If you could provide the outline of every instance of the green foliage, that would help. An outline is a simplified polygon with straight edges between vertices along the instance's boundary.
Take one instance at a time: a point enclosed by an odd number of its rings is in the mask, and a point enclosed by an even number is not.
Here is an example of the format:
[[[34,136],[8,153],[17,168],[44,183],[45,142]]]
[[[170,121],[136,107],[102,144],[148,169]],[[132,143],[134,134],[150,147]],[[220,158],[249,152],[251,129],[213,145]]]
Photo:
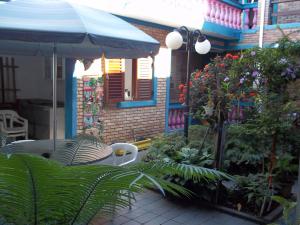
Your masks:
[[[248,124],[234,124],[229,126],[227,131],[226,142],[224,152],[225,150],[225,166],[228,167],[230,163],[234,163],[238,165],[245,164],[249,164],[255,166],[263,163],[264,158],[268,155],[268,151],[269,151],[268,147],[270,144],[270,140],[265,136],[257,131],[256,127],[252,127]],[[264,172],[262,171],[256,171],[259,172]]]
[[[294,162],[295,157],[294,157],[289,153],[285,153],[280,155],[279,155],[276,160],[276,165],[274,169],[275,179],[276,177],[277,181],[285,183],[289,183],[292,182],[293,184],[294,179],[293,175],[297,173],[298,169],[298,164]]]
[[[245,208],[246,204],[252,205],[250,204],[254,205],[254,212],[259,213],[264,202],[265,200],[270,201],[272,194],[272,192],[269,187],[267,182],[268,178],[266,174],[250,174],[247,176],[235,176],[236,184],[234,191],[238,191],[241,192],[244,199],[244,206]],[[240,201],[243,202],[242,198]]]
[[[188,165],[169,163],[142,163],[121,167],[101,165],[72,166],[66,167],[54,161],[35,156],[24,154],[13,154],[8,158],[6,155],[0,154],[0,172],[1,176],[0,189],[0,207],[1,217],[0,221],[4,221],[10,224],[22,225],[41,224],[88,224],[97,213],[108,214],[112,214],[116,209],[129,206],[129,199],[133,197],[127,193],[132,192],[138,192],[147,187],[156,187],[164,193],[166,191],[177,196],[180,195],[191,197],[192,193],[186,189],[163,179],[160,177],[167,174],[197,181],[204,179],[214,180],[228,177],[225,174],[209,169]]]
[[[208,127],[204,126],[195,125],[190,127],[189,135],[189,143],[190,144],[186,145],[184,137],[180,134],[176,133],[162,136],[155,139],[152,143],[144,160],[147,161],[157,161],[174,162],[193,165],[202,166],[211,166],[213,161],[213,146],[212,133],[208,132],[206,139],[204,140],[205,135],[207,131]]]

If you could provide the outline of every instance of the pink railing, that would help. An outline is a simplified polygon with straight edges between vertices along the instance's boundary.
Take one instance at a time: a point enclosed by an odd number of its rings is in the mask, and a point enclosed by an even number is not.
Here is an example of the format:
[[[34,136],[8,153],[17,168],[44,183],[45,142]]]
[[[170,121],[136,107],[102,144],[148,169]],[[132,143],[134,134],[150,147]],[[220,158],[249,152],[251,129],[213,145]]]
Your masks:
[[[207,6],[206,13],[205,17],[206,21],[212,22],[218,24],[223,25],[223,26],[235,29],[241,29],[242,27],[242,10],[234,7],[234,6],[229,5],[220,1],[214,0],[203,0],[205,6],[206,4]]]
[[[172,130],[179,129],[184,127],[184,109],[169,109],[168,126],[170,130]]]
[[[256,8],[253,8],[249,9],[245,9],[244,12],[245,16],[244,25],[244,29],[253,29],[257,27],[257,22],[258,22],[257,18],[258,14],[258,9]]]

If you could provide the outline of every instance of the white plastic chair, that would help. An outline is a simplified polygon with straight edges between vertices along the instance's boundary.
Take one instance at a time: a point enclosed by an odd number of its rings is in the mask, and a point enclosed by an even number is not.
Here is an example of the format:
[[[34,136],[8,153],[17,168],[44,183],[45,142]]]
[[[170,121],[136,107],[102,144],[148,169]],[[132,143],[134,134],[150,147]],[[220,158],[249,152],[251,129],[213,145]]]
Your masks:
[[[122,166],[126,165],[133,162],[137,159],[138,152],[138,148],[134,145],[127,143],[116,143],[109,146],[112,148],[113,164],[113,165]],[[122,155],[119,154],[121,153]]]
[[[11,144],[17,144],[21,143],[32,142],[36,140],[32,140],[26,139],[28,140],[20,140],[11,142]]]
[[[112,148],[113,154],[112,152],[113,158],[113,164],[119,166],[123,166],[133,162],[137,159],[138,152],[138,148],[134,145],[126,143],[115,143],[117,144],[112,144],[110,147]],[[128,192],[129,200],[129,209],[131,210],[132,208],[131,199],[133,199],[136,201],[134,194],[130,191]],[[122,155],[119,154],[122,153]],[[118,156],[117,154],[118,152]]]
[[[14,138],[19,137],[23,137],[26,139],[28,139],[28,120],[18,115],[15,111],[11,110],[0,110],[0,128],[1,132],[5,134],[8,137],[12,137]]]

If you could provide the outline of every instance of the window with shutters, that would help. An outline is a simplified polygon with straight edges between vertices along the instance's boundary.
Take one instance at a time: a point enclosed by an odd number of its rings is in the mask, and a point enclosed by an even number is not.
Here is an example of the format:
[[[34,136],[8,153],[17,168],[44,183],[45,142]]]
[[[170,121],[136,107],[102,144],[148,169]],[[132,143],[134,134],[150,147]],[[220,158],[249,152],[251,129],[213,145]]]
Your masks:
[[[150,100],[152,97],[153,88],[152,87],[152,59],[150,58],[141,58],[139,59],[134,59],[132,63],[135,70],[133,74],[133,99],[138,100]]]
[[[153,95],[153,71],[152,58],[148,58],[130,59],[105,59],[105,67],[104,73],[105,81],[105,97],[106,103],[115,103],[125,101],[140,101],[151,100]]]
[[[122,101],[124,101],[124,92],[125,60],[123,59],[103,59],[104,63],[104,65],[102,69],[104,69],[103,74],[104,78],[105,92],[105,102],[108,103],[116,103]]]

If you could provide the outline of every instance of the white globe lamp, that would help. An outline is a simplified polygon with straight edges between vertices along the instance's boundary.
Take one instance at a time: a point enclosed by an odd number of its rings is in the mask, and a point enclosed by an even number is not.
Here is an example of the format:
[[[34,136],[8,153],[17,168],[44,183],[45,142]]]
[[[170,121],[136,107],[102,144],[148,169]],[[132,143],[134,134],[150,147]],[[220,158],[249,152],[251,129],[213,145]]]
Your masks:
[[[205,39],[205,40],[201,42],[199,41],[197,41],[195,45],[195,49],[198,54],[206,54],[210,51],[211,47],[211,44],[209,40]]]
[[[177,31],[174,31],[170,33],[166,36],[166,41],[165,39],[166,45],[167,47],[173,50],[177,50],[178,49],[182,46],[183,42],[183,38],[181,34]]]

